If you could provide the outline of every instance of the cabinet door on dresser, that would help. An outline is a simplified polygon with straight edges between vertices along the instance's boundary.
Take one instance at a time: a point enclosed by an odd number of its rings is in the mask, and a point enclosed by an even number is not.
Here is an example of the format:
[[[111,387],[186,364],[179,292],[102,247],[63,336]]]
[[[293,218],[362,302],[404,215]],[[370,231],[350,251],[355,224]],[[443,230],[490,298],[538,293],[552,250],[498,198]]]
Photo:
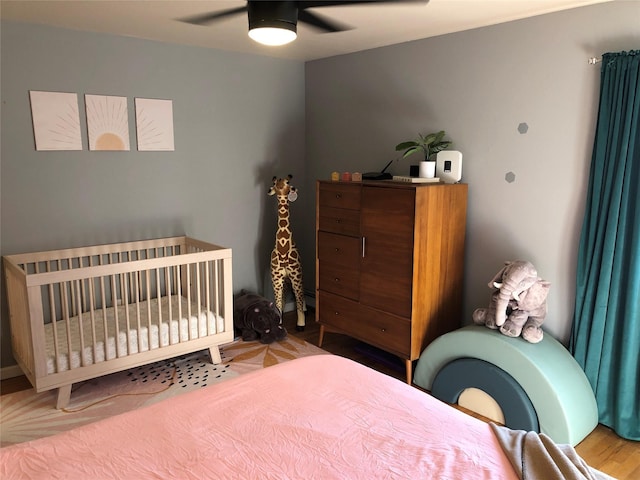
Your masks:
[[[415,189],[399,189],[364,186],[362,190],[361,213],[361,230],[363,249],[360,271],[360,302],[365,305],[406,318],[411,318],[412,298],[413,241],[414,234]]]

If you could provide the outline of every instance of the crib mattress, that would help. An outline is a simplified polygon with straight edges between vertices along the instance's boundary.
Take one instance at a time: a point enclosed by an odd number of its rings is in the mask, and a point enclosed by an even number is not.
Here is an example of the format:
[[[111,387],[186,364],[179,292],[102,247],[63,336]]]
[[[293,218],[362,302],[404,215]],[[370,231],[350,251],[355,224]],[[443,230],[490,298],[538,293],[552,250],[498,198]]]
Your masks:
[[[45,332],[48,374],[64,371],[82,366],[100,362],[219,333],[224,332],[224,318],[181,296],[174,295],[127,305],[94,310],[72,318],[55,322],[57,341],[54,335],[54,323],[45,324]],[[57,343],[57,365],[55,344]]]

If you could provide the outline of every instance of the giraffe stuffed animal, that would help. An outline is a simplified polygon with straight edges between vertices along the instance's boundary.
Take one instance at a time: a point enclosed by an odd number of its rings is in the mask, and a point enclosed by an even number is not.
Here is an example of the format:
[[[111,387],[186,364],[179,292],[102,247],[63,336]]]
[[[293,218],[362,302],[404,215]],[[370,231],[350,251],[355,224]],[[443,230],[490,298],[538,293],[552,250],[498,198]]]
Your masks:
[[[271,254],[271,274],[276,306],[280,311],[284,311],[284,290],[286,279],[290,281],[296,302],[297,320],[296,331],[303,331],[305,326],[305,316],[306,306],[303,289],[302,266],[299,253],[294,243],[290,225],[289,214],[290,202],[297,200],[297,189],[290,184],[293,175],[289,175],[285,178],[273,177],[271,186],[268,192],[270,196],[276,195],[278,203],[277,217],[278,221],[274,248]]]

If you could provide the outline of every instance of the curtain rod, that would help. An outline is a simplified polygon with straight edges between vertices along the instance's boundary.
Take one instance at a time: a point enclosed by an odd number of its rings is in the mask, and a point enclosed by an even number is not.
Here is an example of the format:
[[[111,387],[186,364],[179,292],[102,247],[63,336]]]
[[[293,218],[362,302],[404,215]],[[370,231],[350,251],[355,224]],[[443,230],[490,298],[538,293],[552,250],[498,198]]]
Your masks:
[[[603,60],[600,58],[595,57],[591,57],[588,59],[588,63],[591,65],[595,65]]]

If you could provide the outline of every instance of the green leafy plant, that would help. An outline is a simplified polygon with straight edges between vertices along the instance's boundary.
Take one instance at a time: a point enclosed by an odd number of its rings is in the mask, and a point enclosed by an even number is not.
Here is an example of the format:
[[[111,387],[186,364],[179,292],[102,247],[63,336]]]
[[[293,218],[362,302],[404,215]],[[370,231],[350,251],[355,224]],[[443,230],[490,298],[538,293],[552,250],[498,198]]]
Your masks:
[[[445,132],[444,130],[438,132],[425,135],[419,134],[418,139],[411,141],[406,141],[399,144],[395,147],[395,151],[400,151],[405,150],[402,159],[414,153],[422,151],[424,155],[424,160],[427,161],[439,152],[446,149],[452,145],[452,141],[448,140],[444,140]]]

